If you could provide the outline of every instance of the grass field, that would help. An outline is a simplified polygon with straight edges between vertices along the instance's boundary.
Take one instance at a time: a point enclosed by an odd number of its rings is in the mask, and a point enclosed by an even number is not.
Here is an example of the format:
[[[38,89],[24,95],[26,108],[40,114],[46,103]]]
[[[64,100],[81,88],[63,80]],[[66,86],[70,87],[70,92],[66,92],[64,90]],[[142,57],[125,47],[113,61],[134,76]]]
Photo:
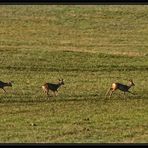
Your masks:
[[[14,81],[13,88],[6,87],[7,94],[3,93],[0,89],[0,142],[3,143],[148,143],[148,137],[148,79],[148,5],[96,5],[36,5],[0,5],[0,12],[0,80],[5,82]],[[125,99],[122,91],[116,91],[111,98],[105,98],[105,94],[113,82],[120,82],[127,85],[129,79],[133,79],[135,86],[130,89],[135,95],[127,94]],[[45,82],[49,82],[56,83],[60,77],[65,80],[65,85],[60,88],[58,96],[47,99],[46,95],[42,92],[41,87]]]

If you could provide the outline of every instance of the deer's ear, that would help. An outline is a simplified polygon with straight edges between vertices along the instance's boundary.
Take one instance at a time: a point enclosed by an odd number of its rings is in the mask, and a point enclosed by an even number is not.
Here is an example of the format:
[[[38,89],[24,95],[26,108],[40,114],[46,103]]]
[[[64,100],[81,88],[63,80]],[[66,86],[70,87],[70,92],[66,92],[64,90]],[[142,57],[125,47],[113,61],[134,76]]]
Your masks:
[[[57,80],[62,81],[60,79]]]
[[[14,81],[9,81],[12,83],[14,83]]]

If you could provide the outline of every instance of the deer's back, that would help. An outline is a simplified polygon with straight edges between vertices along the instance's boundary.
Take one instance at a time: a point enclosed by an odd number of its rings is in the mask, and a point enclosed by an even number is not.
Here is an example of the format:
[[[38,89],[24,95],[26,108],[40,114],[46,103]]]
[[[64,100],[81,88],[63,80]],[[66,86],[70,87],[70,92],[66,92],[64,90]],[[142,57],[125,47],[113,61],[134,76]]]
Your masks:
[[[129,87],[126,85],[119,83],[115,83],[116,85],[116,89],[118,89],[122,91],[128,91]]]
[[[57,91],[58,87],[59,87],[58,84],[46,83],[44,86],[48,89],[53,91]]]

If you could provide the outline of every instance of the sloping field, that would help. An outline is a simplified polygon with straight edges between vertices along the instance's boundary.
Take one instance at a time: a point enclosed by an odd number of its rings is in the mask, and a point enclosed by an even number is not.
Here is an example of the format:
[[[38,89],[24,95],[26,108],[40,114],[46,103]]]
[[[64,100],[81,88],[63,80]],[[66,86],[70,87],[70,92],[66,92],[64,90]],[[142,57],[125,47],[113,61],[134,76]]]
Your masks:
[[[5,82],[14,81],[13,88],[6,87],[7,94],[1,88],[0,93],[0,142],[3,143],[144,143],[148,143],[148,127],[147,123],[148,119],[148,57],[148,5],[96,5],[37,5],[0,5],[0,12],[0,80]],[[104,97],[112,82],[120,82],[127,85],[129,79],[133,79],[135,86],[130,89],[136,95],[128,94],[124,98],[124,93],[117,90],[111,98]],[[47,98],[40,87],[46,82],[57,83],[59,78],[65,79],[65,85],[60,88],[58,96]]]

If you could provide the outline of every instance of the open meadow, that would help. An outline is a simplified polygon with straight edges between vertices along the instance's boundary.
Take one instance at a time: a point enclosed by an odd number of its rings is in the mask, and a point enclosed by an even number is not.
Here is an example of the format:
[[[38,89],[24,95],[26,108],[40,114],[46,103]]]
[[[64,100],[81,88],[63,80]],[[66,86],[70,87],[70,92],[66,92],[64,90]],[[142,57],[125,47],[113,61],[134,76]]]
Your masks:
[[[5,82],[14,81],[13,87],[6,87],[7,94],[0,88],[0,143],[148,143],[148,5],[66,5],[0,5],[0,80]],[[120,82],[127,85],[129,78],[133,80],[136,85],[129,90],[134,93],[134,95],[127,93],[125,98],[123,92],[118,90],[114,92],[111,98],[104,96],[113,82]],[[59,88],[59,96],[47,98],[41,87],[46,82],[57,83],[60,78],[64,79],[65,84]]]

